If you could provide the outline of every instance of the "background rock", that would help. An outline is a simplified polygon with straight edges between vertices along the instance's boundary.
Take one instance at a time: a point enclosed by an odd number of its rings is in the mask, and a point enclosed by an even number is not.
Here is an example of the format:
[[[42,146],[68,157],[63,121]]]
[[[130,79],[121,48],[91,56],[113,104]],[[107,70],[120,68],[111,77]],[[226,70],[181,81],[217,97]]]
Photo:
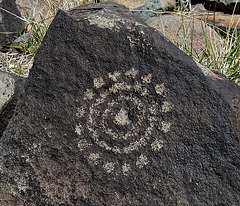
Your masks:
[[[12,117],[17,103],[23,90],[24,78],[17,76],[16,75],[0,71],[0,139],[3,133],[3,132],[7,126]]]
[[[214,25],[220,29],[220,33],[224,36],[226,36],[227,33],[229,28],[230,28],[230,33],[235,35],[235,32],[236,28],[239,36],[240,34],[240,25],[239,18],[240,20],[240,15],[235,15],[225,14],[221,12],[208,12],[196,14],[194,18],[199,19],[197,20],[202,20],[213,25]]]
[[[191,53],[191,45],[192,49],[194,55],[199,56],[203,55],[201,49],[206,49],[206,40],[202,26],[202,22],[198,20],[194,19],[184,18],[183,21],[181,16],[165,15],[160,15],[162,16],[153,17],[147,20],[146,23],[151,26],[158,30],[171,41],[175,44],[180,46],[180,48],[186,47]],[[216,31],[209,26],[205,24],[204,28],[208,37],[211,41],[212,45],[216,48],[222,48],[224,42]],[[184,35],[183,28],[184,23],[185,33]]]
[[[24,81],[23,78],[17,76],[12,74],[0,71],[0,137],[2,136],[3,132],[8,124],[11,118],[12,117],[17,103],[23,90],[23,85]]]
[[[3,46],[6,45],[11,44],[15,38],[15,37],[20,35],[18,34],[24,30],[24,22],[15,16],[13,16],[16,15],[20,17],[21,15],[16,5],[15,0],[1,0],[0,3],[0,7],[2,8],[0,11],[0,49],[3,49]],[[8,12],[15,14],[13,15],[11,14],[9,13]],[[7,12],[6,13],[6,10],[9,11]]]
[[[18,7],[21,12],[22,16],[23,16],[26,18],[30,17],[36,20],[41,20],[47,17],[47,13],[49,9],[49,5],[43,0],[16,0],[16,3]],[[132,9],[142,6],[146,4],[147,0],[104,0],[104,2],[109,1],[115,2],[120,4],[124,5],[129,8]],[[50,2],[53,8],[60,3],[60,8],[61,6],[61,1],[56,0],[52,0],[48,2]],[[68,7],[75,7],[76,1],[74,0],[68,0]],[[160,4],[164,6],[165,9],[166,2],[170,0],[162,0],[162,3]],[[84,2],[84,1],[85,0],[81,1]]]
[[[153,1],[151,0],[147,0],[147,2],[143,5],[135,9],[136,11],[132,11],[136,16],[144,21],[148,20],[148,19],[157,15],[159,15],[155,12],[159,12],[165,10],[171,10],[176,7],[176,1],[174,0],[157,0]],[[144,10],[142,11],[137,11],[138,10]]]
[[[0,77],[0,90],[1,88],[0,92],[1,96],[0,94],[0,108],[1,108],[0,110],[2,110],[3,106],[9,101],[14,93],[15,86],[14,85],[15,81],[11,76],[10,74],[4,72],[0,72],[1,76]]]
[[[235,14],[240,14],[240,5],[239,1],[233,0],[191,0],[192,4],[195,4],[200,3],[204,4],[205,8],[212,11],[218,11],[226,13],[231,14],[233,13],[236,2],[237,2],[237,4],[235,10]]]
[[[118,3],[123,5],[131,9],[132,9],[142,6],[147,3],[147,0],[108,0],[110,1]]]
[[[27,82],[25,91],[7,128],[0,141],[0,200],[3,205],[134,205],[223,205],[229,202],[233,205],[240,205],[240,161],[238,120],[230,104],[216,87],[212,84],[190,57],[185,54],[154,29],[134,17],[125,7],[111,3],[101,4],[89,4],[69,12],[59,11],[51,25],[37,54]]]

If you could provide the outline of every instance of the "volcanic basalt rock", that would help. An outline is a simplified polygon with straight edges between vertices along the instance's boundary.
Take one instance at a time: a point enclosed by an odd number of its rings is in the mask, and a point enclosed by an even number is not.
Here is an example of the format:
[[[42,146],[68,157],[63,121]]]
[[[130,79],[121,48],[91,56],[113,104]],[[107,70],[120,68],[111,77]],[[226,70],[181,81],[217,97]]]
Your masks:
[[[240,172],[239,129],[235,111],[225,97],[210,81],[192,59],[163,37],[157,30],[150,27],[134,17],[126,7],[111,3],[87,4],[69,12],[59,11],[52,23],[36,56],[34,64],[26,84],[26,88],[11,120],[0,141],[0,197],[1,205],[150,205],[228,205],[240,205]],[[239,87],[236,87],[236,94],[239,95]]]

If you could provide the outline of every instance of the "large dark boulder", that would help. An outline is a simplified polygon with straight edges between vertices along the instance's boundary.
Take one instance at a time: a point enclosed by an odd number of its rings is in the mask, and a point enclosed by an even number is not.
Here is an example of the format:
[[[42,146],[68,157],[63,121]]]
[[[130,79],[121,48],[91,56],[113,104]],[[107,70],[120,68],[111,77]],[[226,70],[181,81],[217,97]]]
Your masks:
[[[22,21],[20,12],[17,7],[15,0],[0,0],[0,49],[3,50],[4,48],[4,46],[11,44],[18,35],[24,30],[24,21]]]
[[[37,54],[27,82],[25,91],[6,130],[0,141],[0,199],[2,205],[155,205],[229,205],[240,205],[240,169],[239,120],[233,106],[221,92],[210,77],[205,75],[192,59],[167,40],[158,32],[137,19],[123,6],[111,3],[90,4],[68,12],[59,11],[52,23]],[[232,95],[239,99],[239,87],[236,85],[236,92]]]
[[[11,118],[13,115],[16,105],[23,91],[24,83],[24,78],[13,74],[0,71],[0,139]]]

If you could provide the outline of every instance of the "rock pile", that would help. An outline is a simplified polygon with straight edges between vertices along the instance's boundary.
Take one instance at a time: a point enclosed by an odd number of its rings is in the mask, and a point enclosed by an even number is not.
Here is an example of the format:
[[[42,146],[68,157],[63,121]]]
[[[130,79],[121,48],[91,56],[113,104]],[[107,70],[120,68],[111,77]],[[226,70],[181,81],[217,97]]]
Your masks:
[[[226,92],[233,94],[226,97],[216,84],[218,76],[204,74],[191,58],[181,51],[158,32],[133,16],[126,7],[111,3],[89,4],[68,12],[59,11],[52,23],[37,54],[27,82],[25,91],[7,128],[0,139],[0,205],[7,205],[157,205],[224,205],[228,203],[240,205],[240,159],[239,136],[239,118],[232,106],[239,108],[239,87],[235,84],[235,90]],[[219,81],[229,82],[219,76]]]

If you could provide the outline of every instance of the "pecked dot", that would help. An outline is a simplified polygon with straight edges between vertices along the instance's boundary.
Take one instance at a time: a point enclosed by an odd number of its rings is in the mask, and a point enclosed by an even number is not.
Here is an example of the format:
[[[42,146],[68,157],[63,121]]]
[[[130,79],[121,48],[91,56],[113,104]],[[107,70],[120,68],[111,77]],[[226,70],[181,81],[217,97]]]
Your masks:
[[[138,70],[137,70],[133,68],[132,68],[126,72],[125,73],[126,76],[131,77],[132,77],[134,80],[137,74],[138,74]]]
[[[152,79],[152,74],[151,73],[145,76],[141,77],[142,80],[147,83],[151,83]]]
[[[158,84],[155,86],[155,90],[157,94],[162,95],[163,95],[166,90],[165,85],[164,87],[164,83],[160,84]]]
[[[98,160],[100,159],[100,155],[97,153],[91,153],[88,158],[90,162],[96,165],[98,164]]]
[[[105,83],[102,77],[96,77],[98,78],[94,78],[93,83],[94,83],[94,87],[97,88],[101,88]]]
[[[131,167],[129,164],[125,163],[122,165],[122,172],[124,175],[128,175],[129,171],[130,173]]]
[[[171,123],[163,121],[161,124],[162,124],[162,126],[161,130],[165,133],[168,133],[166,132],[170,131]]]
[[[137,166],[141,169],[142,168],[146,165],[148,164],[148,160],[146,156],[142,154],[141,153],[140,157],[137,158],[136,165]]]
[[[110,73],[108,74],[109,78],[116,82],[119,76],[121,75],[120,72],[113,72],[115,73]]]
[[[109,173],[113,172],[114,168],[114,163],[112,162],[106,162],[103,166],[103,168],[107,171],[105,172]]]
[[[161,140],[156,140],[151,144],[152,150],[156,151],[160,151],[160,150],[163,146],[163,141]]]

